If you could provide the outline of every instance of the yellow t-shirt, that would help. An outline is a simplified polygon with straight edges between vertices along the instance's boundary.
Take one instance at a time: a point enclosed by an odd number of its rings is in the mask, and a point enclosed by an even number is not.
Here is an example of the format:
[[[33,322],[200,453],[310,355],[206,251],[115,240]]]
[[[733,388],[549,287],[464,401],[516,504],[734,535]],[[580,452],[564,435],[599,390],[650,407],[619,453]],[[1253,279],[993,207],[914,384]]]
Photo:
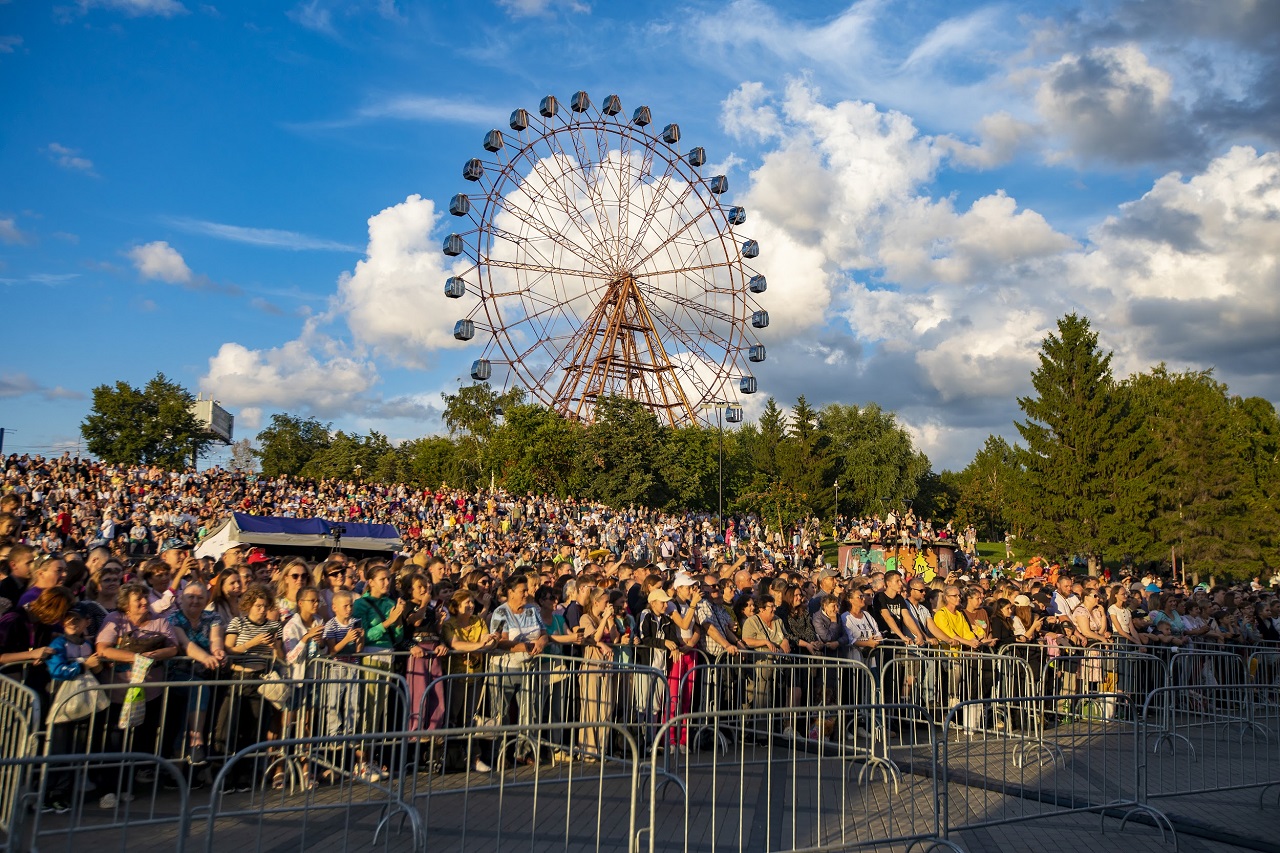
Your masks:
[[[934,622],[941,631],[951,637],[957,637],[969,640],[977,640],[963,613],[957,610],[953,613],[944,607],[939,609],[933,616]]]

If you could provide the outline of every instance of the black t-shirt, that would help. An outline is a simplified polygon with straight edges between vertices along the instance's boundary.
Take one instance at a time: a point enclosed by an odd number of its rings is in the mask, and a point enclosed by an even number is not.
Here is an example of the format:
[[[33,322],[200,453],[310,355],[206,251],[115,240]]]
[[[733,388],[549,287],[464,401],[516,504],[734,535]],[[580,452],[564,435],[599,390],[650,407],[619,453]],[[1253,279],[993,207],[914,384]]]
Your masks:
[[[8,600],[12,606],[16,606],[21,596],[25,590],[25,586],[21,584],[12,576],[9,576],[0,581],[0,597]]]
[[[897,638],[898,634],[893,631],[883,616],[885,609],[889,612],[897,623],[898,629],[909,636],[911,631],[903,624],[904,615],[903,610],[906,604],[905,599],[900,595],[891,597],[882,591],[875,595],[873,602],[873,614],[880,629],[887,638]]]

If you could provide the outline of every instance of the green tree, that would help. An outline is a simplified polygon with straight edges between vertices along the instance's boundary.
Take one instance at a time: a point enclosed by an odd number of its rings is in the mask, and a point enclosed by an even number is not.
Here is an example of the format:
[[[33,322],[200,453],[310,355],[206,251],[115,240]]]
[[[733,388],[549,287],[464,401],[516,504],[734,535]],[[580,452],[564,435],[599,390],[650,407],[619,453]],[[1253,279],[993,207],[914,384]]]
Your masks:
[[[1100,554],[1104,549],[1101,520],[1111,509],[1101,463],[1111,450],[1116,420],[1112,404],[1114,381],[1110,370],[1111,354],[1102,352],[1087,319],[1073,313],[1057,321],[1057,334],[1050,333],[1042,342],[1039,367],[1031,374],[1035,395],[1017,400],[1027,420],[1015,424],[1027,446],[1018,453],[1025,473],[1017,506],[1024,535],[1057,556],[1075,553]]]
[[[657,507],[665,504],[663,486],[652,464],[654,456],[661,450],[664,438],[657,416],[638,401],[614,396],[600,398],[596,403],[594,423],[588,428],[584,451],[589,460],[588,467],[590,474],[587,496],[616,507],[635,505]]]
[[[1016,488],[1021,472],[1016,451],[1002,436],[989,435],[984,444],[958,478],[961,484],[957,509],[961,521],[966,524],[972,524],[988,542],[1003,539],[1004,534],[1011,527]]]
[[[262,472],[266,477],[291,476],[298,475],[310,460],[329,448],[332,440],[330,434],[331,424],[323,424],[313,417],[303,418],[285,413],[272,414],[271,424],[258,433],[259,450],[255,451],[262,464]]]
[[[128,465],[149,464],[178,469],[185,467],[192,455],[204,452],[216,441],[189,409],[196,399],[187,389],[171,381],[162,373],[157,373],[141,390],[118,380],[114,386],[100,385],[93,389],[93,401],[90,413],[81,424],[81,433],[91,454],[107,463]]]
[[[922,480],[931,469],[928,458],[914,447],[911,437],[892,414],[873,404],[862,407],[830,403],[821,409],[819,416],[820,430],[826,434],[831,477],[840,481],[841,506],[859,513],[880,513],[915,499]]]

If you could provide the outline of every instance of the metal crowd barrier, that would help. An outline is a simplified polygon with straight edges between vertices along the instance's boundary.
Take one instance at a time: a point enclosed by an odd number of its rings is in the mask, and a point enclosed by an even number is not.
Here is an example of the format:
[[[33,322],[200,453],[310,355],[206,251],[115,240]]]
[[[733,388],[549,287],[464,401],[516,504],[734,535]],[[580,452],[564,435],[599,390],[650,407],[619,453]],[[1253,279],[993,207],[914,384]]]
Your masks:
[[[958,831],[1010,824],[1081,812],[1120,815],[1122,828],[1139,812],[1174,839],[1173,825],[1163,813],[1147,804],[1141,794],[1139,768],[1142,739],[1138,717],[1131,711],[1109,714],[1085,713],[1046,727],[1036,761],[1020,761],[1013,741],[989,738],[967,739],[951,736],[969,730],[965,719],[1012,711],[1030,716],[1051,700],[1066,701],[1079,708],[1090,708],[1108,700],[1098,693],[971,700],[959,703],[948,712],[942,730],[939,794],[944,838]]]
[[[966,716],[948,734],[971,737],[993,737],[1013,741],[1012,754],[1017,762],[1026,759],[1042,740],[1048,706],[1019,700],[1040,695],[1038,678],[1026,659],[1012,655],[930,648],[908,647],[900,649],[881,666],[880,694],[883,702],[915,703],[925,708],[933,726],[942,727],[955,707],[964,703]],[[900,744],[919,745],[919,728],[886,718],[882,724]],[[987,704],[971,704],[975,699],[991,699]]]
[[[864,773],[867,751],[841,733],[855,729],[857,720],[890,716],[928,728],[928,711],[917,706],[851,705],[836,703],[786,707],[754,707],[682,714],[665,721],[649,751],[648,818],[636,837],[635,850],[662,851],[779,851],[851,849],[897,845],[960,849],[941,839],[936,776],[937,744],[930,738],[923,749],[895,755],[893,774]],[[759,735],[739,738],[731,747],[705,746],[691,741],[678,750],[677,775],[669,775],[668,744],[680,731],[728,730]],[[802,719],[813,727],[808,736],[783,737],[775,732]]]
[[[1143,751],[1141,769],[1143,803],[1155,799],[1259,788],[1259,808],[1265,803],[1267,792],[1280,787],[1280,705],[1275,704],[1273,691],[1261,684],[1176,685],[1156,691],[1148,700],[1145,740],[1151,748]],[[1243,717],[1239,709],[1249,709]]]
[[[15,820],[20,817],[20,795],[28,787],[32,764],[18,763],[36,754],[37,749],[36,737],[41,717],[41,703],[37,694],[21,683],[7,676],[0,676],[0,757],[11,760],[0,766],[0,840],[8,841],[12,838]]]
[[[216,761],[253,745],[275,739],[323,735],[327,737],[406,729],[408,703],[402,680],[383,672],[327,667],[326,675],[346,674],[350,677],[267,680],[252,676],[238,679],[145,682],[138,686],[108,682],[63,698],[50,709],[50,719],[57,719],[63,709],[78,698],[105,697],[106,703],[89,702],[89,715],[76,721],[51,724],[45,734],[44,754],[87,754],[97,751],[143,752],[179,761],[190,767],[189,778],[198,774],[190,732],[199,732],[208,761]],[[278,772],[283,784],[296,784],[292,766],[286,766]],[[275,784],[275,780],[260,776],[243,780],[247,787]],[[279,685],[279,704],[261,692],[264,685]],[[126,708],[135,700],[141,700],[135,709]]]
[[[444,775],[406,770],[401,775],[400,797],[415,809],[430,851],[508,850],[629,851],[636,832],[640,774],[645,767],[634,731],[613,721],[585,721],[438,729],[428,738],[418,738],[408,755],[419,770],[432,762],[431,755],[441,742],[466,744],[468,754],[488,761],[493,769],[481,771],[469,766],[465,774]],[[578,741],[612,745],[608,756],[564,752],[551,745]],[[521,744],[541,744],[522,762],[501,759],[501,754],[513,755]]]
[[[865,664],[843,658],[759,652],[743,652],[714,659],[702,658],[692,668],[680,674],[675,689],[676,699],[663,719],[689,713],[701,715],[693,729],[682,725],[668,731],[668,749],[694,743],[700,748],[711,748],[714,739],[716,748],[727,750],[730,745],[742,740],[780,735],[802,738],[834,737],[832,732],[817,732],[813,723],[797,713],[763,714],[747,717],[715,717],[716,712],[751,708],[765,713],[773,709],[806,707],[813,704],[870,706],[879,700],[874,676]],[[837,733],[869,754],[872,744],[872,731],[879,719],[869,713],[860,717],[856,714],[843,719],[846,728]],[[770,728],[758,728],[761,722],[770,722]]]
[[[410,733],[401,731],[280,740],[254,744],[230,757],[215,777],[206,813],[197,825],[204,829],[203,847],[209,853],[225,850],[254,851],[318,847],[337,850],[367,849],[380,843],[383,849],[424,850],[427,842],[421,819],[404,792],[412,787],[417,749]],[[238,780],[261,775],[272,767],[290,768],[298,781],[283,788],[246,790]]]
[[[18,767],[31,784],[16,797],[15,821],[4,849],[10,853],[62,850],[75,853],[88,849],[170,849],[183,853],[187,844],[191,814],[189,791],[183,772],[174,762],[141,752],[99,752],[82,755],[50,755],[23,757],[0,756],[0,771],[5,772]],[[57,798],[65,802],[66,809],[57,813],[42,810],[41,805]],[[150,782],[139,782],[139,773],[150,773]],[[99,798],[108,791],[112,799],[108,805]]]
[[[1135,650],[1132,646],[1101,645],[1064,654],[1044,662],[1041,683],[1043,695],[1062,696],[1077,694],[1105,694],[1104,708],[1109,708],[1108,714],[1133,712],[1141,709],[1152,692],[1171,683],[1171,674],[1167,663],[1159,657]],[[1053,706],[1061,712],[1070,713],[1071,700],[1057,699]]]
[[[668,709],[667,674],[657,669],[620,660],[595,660],[546,654],[516,657],[488,656],[487,671],[449,674],[436,679],[424,690],[416,716],[420,729],[432,736],[441,728],[468,730],[512,724],[522,727],[532,740],[522,740],[516,755],[498,754],[498,761],[516,760],[542,748],[553,750],[562,761],[577,758],[618,759],[618,745],[609,738],[597,739],[593,723],[617,724],[639,741],[649,742]],[[441,749],[435,762],[440,770],[463,769],[475,766],[469,749],[454,739],[439,736]],[[589,724],[576,735],[567,724]]]

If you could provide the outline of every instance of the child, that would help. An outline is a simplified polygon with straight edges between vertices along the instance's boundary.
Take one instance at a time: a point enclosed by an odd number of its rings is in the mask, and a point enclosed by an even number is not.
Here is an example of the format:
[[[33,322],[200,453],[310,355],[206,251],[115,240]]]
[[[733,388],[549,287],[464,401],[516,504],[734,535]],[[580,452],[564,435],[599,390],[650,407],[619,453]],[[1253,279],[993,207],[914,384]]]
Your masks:
[[[49,754],[68,754],[72,752],[77,733],[95,714],[90,709],[86,717],[67,719],[72,703],[58,700],[66,698],[83,708],[91,709],[103,704],[97,700],[106,695],[96,691],[73,699],[69,693],[64,697],[59,697],[59,688],[64,684],[78,678],[87,670],[95,673],[102,671],[102,662],[86,636],[90,621],[82,605],[68,609],[62,620],[63,634],[54,638],[50,644],[52,652],[46,663],[53,682],[50,693],[53,697],[49,742]],[[70,810],[69,795],[75,773],[70,769],[50,772],[43,811],[64,814]]]
[[[355,595],[351,590],[339,589],[334,591],[331,605],[334,616],[325,624],[322,636],[330,656],[341,662],[356,663],[364,645],[364,633],[361,621],[352,616]],[[352,669],[347,680],[340,680],[324,685],[325,707],[325,733],[329,735],[358,734],[361,716],[362,686],[358,670]],[[363,756],[356,752],[356,772],[366,776],[370,775],[369,769],[363,765]],[[328,669],[329,678],[342,679],[344,674],[341,668]]]

